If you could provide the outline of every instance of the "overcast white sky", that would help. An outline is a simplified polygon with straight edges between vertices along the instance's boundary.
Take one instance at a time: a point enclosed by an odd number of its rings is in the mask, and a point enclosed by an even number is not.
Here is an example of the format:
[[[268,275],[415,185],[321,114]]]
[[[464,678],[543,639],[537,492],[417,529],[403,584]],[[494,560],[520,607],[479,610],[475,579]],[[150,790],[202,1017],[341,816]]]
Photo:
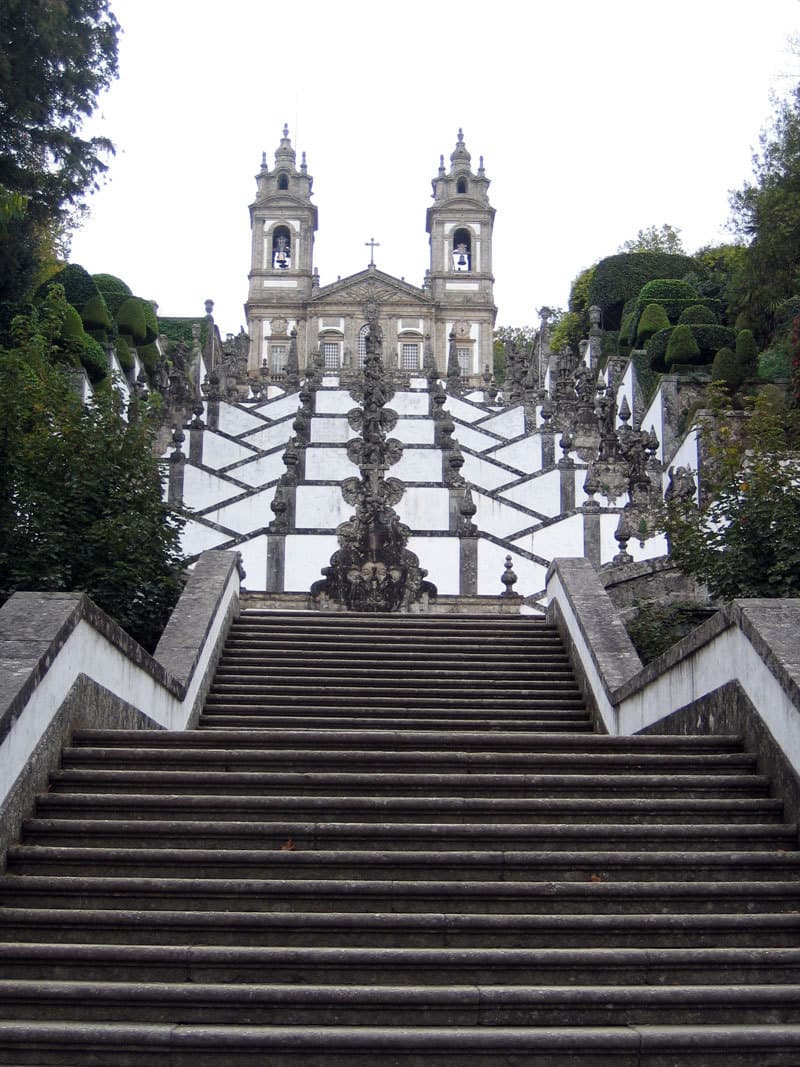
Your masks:
[[[369,3],[364,0],[198,3],[194,0],[111,0],[121,25],[120,78],[103,98],[92,131],[106,133],[118,146],[107,185],[91,199],[91,218],[73,238],[71,259],[91,271],[118,274],[141,296],[157,300],[161,315],[201,315],[206,297],[216,300],[215,318],[224,335],[243,326],[250,255],[249,213],[262,151],[271,165],[285,121],[298,154],[305,149],[320,217],[314,256],[324,285],[365,267],[370,257],[363,243],[375,235],[377,267],[419,285],[429,260],[425,216],[441,152],[448,159],[461,126],[475,167],[483,154],[496,216],[494,254],[498,324],[530,325],[541,305],[565,306],[572,277],[645,227],[667,222],[681,229],[686,251],[727,239],[728,191],[748,178],[759,132],[772,113],[770,91],[785,92],[800,77],[800,61],[788,48],[787,37],[800,29],[798,0],[669,0],[560,0]]]

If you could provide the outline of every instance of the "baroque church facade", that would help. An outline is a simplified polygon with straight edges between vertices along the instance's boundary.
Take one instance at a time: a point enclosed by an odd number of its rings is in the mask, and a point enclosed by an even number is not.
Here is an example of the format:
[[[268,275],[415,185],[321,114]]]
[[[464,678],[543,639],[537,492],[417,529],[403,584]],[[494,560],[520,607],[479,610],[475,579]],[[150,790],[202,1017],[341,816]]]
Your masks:
[[[384,340],[384,362],[401,377],[436,368],[443,374],[457,363],[465,385],[478,385],[484,372],[493,370],[493,333],[496,315],[493,292],[492,237],[495,211],[488,198],[489,183],[481,158],[476,172],[460,129],[448,170],[442,155],[425,224],[430,238],[430,260],[421,288],[383,272],[371,262],[365,270],[323,286],[314,263],[314,236],[318,226],[318,209],[312,201],[313,182],[303,152],[300,167],[286,127],[270,170],[264,153],[257,179],[257,195],[250,207],[252,242],[248,297],[245,310],[250,341],[249,369],[267,371],[271,380],[281,381],[293,343],[300,369],[319,354],[328,373],[346,374],[364,366],[368,320],[378,317]]]

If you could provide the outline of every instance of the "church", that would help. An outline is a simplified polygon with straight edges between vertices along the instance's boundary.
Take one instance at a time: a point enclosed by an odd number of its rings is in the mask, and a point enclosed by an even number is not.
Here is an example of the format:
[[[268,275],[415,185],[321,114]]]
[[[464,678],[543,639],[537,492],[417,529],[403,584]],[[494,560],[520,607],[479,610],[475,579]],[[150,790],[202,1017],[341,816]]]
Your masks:
[[[497,310],[493,297],[492,235],[495,212],[488,199],[489,182],[481,159],[475,172],[461,129],[447,169],[443,155],[433,184],[433,204],[427,209],[426,225],[430,240],[430,260],[421,288],[376,269],[373,255],[367,269],[323,286],[314,262],[314,236],[318,226],[318,209],[312,201],[313,182],[303,153],[299,167],[286,126],[270,170],[265,154],[257,177],[257,196],[250,208],[252,241],[248,299],[245,308],[250,340],[249,368],[254,371],[266,366],[273,381],[285,371],[291,340],[295,338],[300,368],[319,352],[329,373],[360,369],[366,354],[367,320],[376,312],[384,338],[384,361],[387,367],[409,375],[435,365],[443,374],[451,358],[456,357],[465,385],[477,385],[487,367],[493,368],[493,332]]]

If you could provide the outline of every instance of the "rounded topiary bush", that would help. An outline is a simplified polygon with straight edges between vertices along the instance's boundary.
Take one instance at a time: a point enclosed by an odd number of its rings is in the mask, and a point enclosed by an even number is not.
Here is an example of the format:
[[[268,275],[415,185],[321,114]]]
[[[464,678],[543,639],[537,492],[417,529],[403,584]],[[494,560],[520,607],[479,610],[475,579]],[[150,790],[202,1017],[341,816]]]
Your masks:
[[[78,345],[82,344],[83,338],[85,334],[83,323],[77,310],[71,303],[67,307],[65,317],[61,329],[60,336],[61,340],[67,344]]]
[[[123,372],[127,374],[134,369],[135,365],[134,357],[129,345],[128,341],[124,335],[120,334],[116,340],[116,351],[117,359]]]
[[[135,297],[129,297],[120,306],[116,316],[119,332],[130,338],[135,346],[146,344],[148,335],[147,324],[143,303],[144,302]]]
[[[658,373],[664,373],[667,371],[666,356],[667,347],[671,336],[674,331],[675,327],[671,327],[659,331],[650,338],[646,345],[647,360],[651,369]]]
[[[665,354],[665,360],[667,367],[673,367],[677,365],[696,364],[701,360],[701,350],[689,326],[684,324],[676,326],[670,335]]]
[[[636,332],[637,343],[641,348],[656,332],[669,328],[670,324],[667,314],[662,305],[655,303],[650,303],[645,308],[639,320]]]
[[[730,394],[734,393],[740,386],[744,380],[744,376],[735,352],[730,347],[724,347],[719,350],[714,358],[711,370],[712,380],[722,382]]]
[[[147,374],[152,377],[160,358],[160,353],[158,348],[153,342],[143,346],[138,349],[138,355]]]
[[[731,328],[710,324],[695,324],[687,327],[691,330],[693,336],[701,351],[701,362],[710,363],[719,349],[723,347],[735,347],[735,333]]]
[[[758,351],[754,336],[751,330],[743,329],[736,335],[735,351],[738,362],[744,375],[749,377],[757,372],[758,362]]]
[[[678,324],[687,324],[691,325],[700,324],[717,324],[718,320],[714,311],[704,305],[698,304],[694,304],[683,310],[679,318]]]
[[[124,281],[113,275],[100,273],[92,276],[98,290],[103,296],[112,315],[116,314],[123,303],[134,294]]]
[[[85,329],[95,335],[97,340],[105,340],[112,328],[112,321],[108,307],[102,295],[98,293],[84,304],[80,312],[81,318]]]
[[[639,294],[639,303],[645,303],[681,300],[688,300],[697,299],[697,292],[691,284],[681,279],[661,278],[647,282],[642,288]]]
[[[155,342],[159,334],[158,322],[153,304],[147,300],[141,299],[142,308],[143,310],[146,328],[145,344],[149,344]]]
[[[91,382],[95,384],[104,379],[108,373],[108,364],[106,354],[100,343],[85,333],[80,354],[80,360]]]
[[[98,289],[91,275],[82,267],[76,264],[67,264],[38,288],[37,296],[44,296],[51,285],[59,284],[64,287],[65,295],[68,302],[77,308],[81,307],[93,297],[98,295]]]

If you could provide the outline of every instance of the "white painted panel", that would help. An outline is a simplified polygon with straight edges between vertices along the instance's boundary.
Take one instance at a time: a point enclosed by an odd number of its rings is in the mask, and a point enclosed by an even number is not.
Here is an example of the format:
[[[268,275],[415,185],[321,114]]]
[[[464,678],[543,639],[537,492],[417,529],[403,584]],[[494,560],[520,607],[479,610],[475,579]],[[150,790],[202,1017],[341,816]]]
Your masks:
[[[239,533],[244,534],[266,526],[275,518],[269,506],[276,488],[270,487],[242,500],[209,513],[204,517]]]
[[[289,592],[300,592],[309,591],[312,583],[322,578],[321,569],[328,566],[332,555],[338,549],[338,542],[335,535],[308,535],[290,534],[286,536],[285,551],[285,589]]]
[[[296,524],[297,528],[328,529],[335,530],[339,524],[354,516],[354,508],[345,501],[339,486],[320,486],[300,485],[296,491]]]
[[[340,383],[340,379],[339,375],[327,375],[322,377],[321,381],[322,387],[337,387]]]
[[[682,466],[687,467],[696,473],[699,469],[698,438],[697,430],[692,429],[686,436],[681,443],[666,471],[662,474],[662,484],[664,492],[669,484],[669,467],[677,468]],[[697,476],[694,481],[697,482]]]
[[[584,553],[583,515],[571,515],[559,522],[538,529],[532,533],[513,541],[514,544],[548,560],[561,556],[568,557],[582,557]]]
[[[517,469],[522,473],[536,473],[542,470],[542,439],[540,434],[533,434],[524,439],[502,447],[493,451],[490,458],[498,460]]]
[[[334,443],[345,443],[358,435],[345,418],[329,418],[316,416],[311,423],[311,444]]]
[[[547,516],[554,517],[561,513],[560,471],[552,470],[537,476],[533,476],[527,481],[510,489],[502,491],[501,495],[504,499],[521,504]]]
[[[297,280],[285,279],[264,279],[263,284],[264,288],[281,289],[295,289],[299,286]]]
[[[263,420],[240,408],[220,401],[219,412],[218,429],[232,436],[240,435],[263,426]],[[208,419],[206,414],[206,424]]]
[[[306,450],[306,479],[312,481],[341,480],[345,478],[359,475],[359,468],[350,461],[344,448],[316,448],[312,446]]]
[[[419,444],[432,445],[435,439],[434,424],[433,419],[400,419],[392,432],[392,436],[398,438],[405,444]]]
[[[467,482],[485,489],[490,490],[514,480],[514,475],[487,460],[464,453],[464,464],[460,472]]]
[[[286,470],[282,457],[282,452],[276,452],[266,456],[260,457],[235,469],[231,474],[248,485],[254,487],[263,486],[280,478]]]
[[[395,508],[401,520],[413,531],[433,530],[446,532],[449,528],[449,492],[447,488],[419,487],[411,486],[406,491],[403,497]]]
[[[426,449],[416,448],[405,448],[399,461],[387,471],[388,476],[395,477],[407,482],[442,482],[442,451],[437,448]]]
[[[491,542],[481,539],[478,543],[478,592],[482,595],[498,595],[505,591],[501,578],[505,568],[505,557],[510,554],[512,558],[512,567],[518,578],[513,590],[523,596],[534,594],[545,587],[546,568]]]
[[[427,393],[414,393],[407,391],[401,391],[394,394],[387,406],[398,413],[398,415],[419,415],[423,416],[429,414],[429,399]]]
[[[477,421],[485,416],[485,412],[464,402],[457,397],[448,394],[446,401],[445,408],[456,422],[462,422],[470,424]]]
[[[199,511],[238,495],[242,492],[241,488],[215,475],[187,464],[184,468],[184,505],[192,510]]]
[[[218,469],[240,460],[253,457],[253,451],[207,430],[203,432],[202,443],[202,461],[203,465]]]
[[[427,390],[428,383],[426,379],[421,377],[417,378],[412,377],[408,379],[410,388],[415,389]]]
[[[294,414],[300,406],[300,402],[298,393],[293,393],[280,395],[276,400],[271,400],[257,408],[258,413],[270,419],[280,419],[290,414]]]
[[[237,546],[237,550],[241,553],[242,561],[246,576],[242,584],[245,589],[253,591],[266,591],[267,545],[267,535],[259,535],[254,538],[246,540]]]
[[[228,535],[217,531],[198,522],[189,520],[182,531],[181,542],[182,551],[186,556],[196,555],[202,552],[215,547],[230,539]]]
[[[453,434],[460,444],[473,450],[481,452],[498,445],[496,438],[491,437],[463,424],[458,424]]]
[[[479,291],[480,287],[480,282],[465,282],[447,281],[444,286],[448,290],[475,291]]]
[[[514,533],[527,528],[537,522],[534,518],[526,513],[509,505],[477,492],[473,492],[473,497],[477,510],[474,521],[481,530],[491,533],[498,537],[507,538],[511,537]]]
[[[292,425],[292,420],[287,418],[285,421],[277,423],[255,433],[247,435],[243,440],[259,449],[267,451],[287,443],[293,432]]]
[[[316,392],[315,411],[316,415],[333,414],[346,414],[358,405],[347,390],[320,390]]]
[[[509,439],[521,436],[525,432],[524,409],[519,406],[507,410],[484,421],[481,428],[487,429],[499,436]]]
[[[427,577],[437,588],[437,592],[442,595],[457,595],[459,591],[460,553],[459,539],[455,538],[430,538],[410,537],[407,547],[418,556],[421,566],[428,571]],[[436,650],[432,649],[432,654],[435,658]]]

